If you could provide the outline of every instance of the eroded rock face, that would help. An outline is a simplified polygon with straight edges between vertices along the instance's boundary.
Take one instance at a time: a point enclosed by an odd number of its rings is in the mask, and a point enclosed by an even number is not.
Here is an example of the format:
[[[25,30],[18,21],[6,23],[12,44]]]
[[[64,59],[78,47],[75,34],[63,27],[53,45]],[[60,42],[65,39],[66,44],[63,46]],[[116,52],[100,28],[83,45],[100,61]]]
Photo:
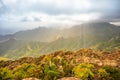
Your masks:
[[[39,80],[41,79],[33,78],[26,78],[24,79],[21,80]]]
[[[72,77],[66,77],[64,78],[59,79],[62,80],[83,80],[78,78]]]

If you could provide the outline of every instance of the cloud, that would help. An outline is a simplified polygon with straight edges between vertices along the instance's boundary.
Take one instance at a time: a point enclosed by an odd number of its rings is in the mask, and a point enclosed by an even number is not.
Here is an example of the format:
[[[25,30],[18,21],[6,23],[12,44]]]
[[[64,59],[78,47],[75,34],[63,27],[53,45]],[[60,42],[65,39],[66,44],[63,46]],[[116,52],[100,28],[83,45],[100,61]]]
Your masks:
[[[21,19],[21,22],[40,22],[41,21],[40,18],[36,17],[29,16],[31,17],[25,17]]]
[[[107,17],[110,17],[119,12],[120,12],[120,8],[119,7],[120,1],[118,0],[99,0],[101,1],[95,0],[4,0],[4,2],[1,0],[5,5],[8,9],[6,9],[7,13],[11,13],[18,16],[19,15],[23,15],[27,13],[29,14],[30,13],[34,12],[39,13],[43,13],[51,15],[55,15],[68,14],[73,14],[90,13],[97,12],[98,14],[98,12],[104,15],[105,16],[109,15],[107,14],[111,15]],[[118,15],[117,17],[119,17]]]
[[[28,13],[31,12],[41,12],[49,14],[54,14],[52,15],[59,14],[71,14],[78,13],[99,12],[110,12],[118,10],[116,11],[118,11],[120,1],[118,0],[99,0],[101,1],[95,0],[4,0],[4,4],[9,7],[9,8],[11,11],[12,12],[15,14],[16,12],[16,14],[20,14],[23,13],[21,14],[28,12]]]
[[[80,23],[86,21],[96,20],[101,21],[105,21],[112,22],[110,21],[116,22],[120,22],[120,9],[119,4],[120,6],[120,0],[0,0],[0,22],[1,22],[0,26],[3,24],[8,27],[17,26],[17,24],[21,25],[24,27],[31,25],[37,26],[42,25],[46,26],[60,24],[73,24]],[[10,24],[6,24],[7,21]],[[28,24],[30,25],[25,25]]]

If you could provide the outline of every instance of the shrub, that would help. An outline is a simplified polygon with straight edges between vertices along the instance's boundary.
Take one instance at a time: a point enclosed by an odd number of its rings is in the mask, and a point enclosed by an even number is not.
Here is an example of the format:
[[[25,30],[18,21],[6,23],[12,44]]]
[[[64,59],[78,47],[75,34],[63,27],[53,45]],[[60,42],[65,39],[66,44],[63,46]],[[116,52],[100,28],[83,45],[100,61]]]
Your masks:
[[[64,71],[64,76],[72,76],[72,71],[74,67],[73,63],[69,63],[69,62],[63,59],[61,63],[62,63],[63,73]]]
[[[61,65],[63,58],[59,56],[56,56],[56,57],[52,59],[52,61],[56,66]]]
[[[105,69],[102,68],[98,70],[98,78],[100,78],[102,80],[108,80],[109,79],[109,75],[111,74],[107,73]]]
[[[27,72],[28,72],[28,76],[31,77],[41,78],[43,75],[43,70],[41,66],[39,65],[32,64],[31,67],[32,68],[29,68]]]
[[[48,80],[56,80],[59,76],[60,74],[59,69],[58,71],[55,65],[50,66],[48,65],[44,65],[44,74],[45,72],[43,79]]]
[[[73,68],[73,72],[75,76],[75,77],[82,78],[84,80],[92,79],[94,76],[94,75],[92,71],[93,67],[94,69],[94,65],[90,64],[88,64],[82,63],[84,64],[79,64],[81,65],[76,66]]]
[[[107,73],[111,74],[110,75],[110,80],[120,80],[120,70],[115,67],[109,66],[104,66],[103,69],[105,69]]]
[[[40,66],[33,64],[22,64],[22,65],[17,67],[17,68],[14,69],[13,74],[14,74],[16,79],[21,79],[25,78],[32,77],[40,78],[43,74],[42,68]]]
[[[6,68],[0,68],[0,80],[5,80],[12,79],[13,78],[13,74],[12,73],[8,68],[9,67],[4,67]]]
[[[63,69],[65,76],[72,76],[72,73],[73,65],[69,64],[65,66],[63,66]]]

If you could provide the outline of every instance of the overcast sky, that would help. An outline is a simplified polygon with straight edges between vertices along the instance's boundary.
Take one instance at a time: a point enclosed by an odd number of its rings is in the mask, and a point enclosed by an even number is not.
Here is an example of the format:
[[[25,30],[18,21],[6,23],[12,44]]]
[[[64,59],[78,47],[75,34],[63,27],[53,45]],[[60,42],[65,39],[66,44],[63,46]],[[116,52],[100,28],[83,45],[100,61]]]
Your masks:
[[[102,21],[113,22],[119,24],[120,20],[120,0],[0,0],[0,33],[4,34],[13,32],[13,30],[17,30],[28,29],[34,28],[40,26],[64,26],[69,25],[78,24],[89,21]]]

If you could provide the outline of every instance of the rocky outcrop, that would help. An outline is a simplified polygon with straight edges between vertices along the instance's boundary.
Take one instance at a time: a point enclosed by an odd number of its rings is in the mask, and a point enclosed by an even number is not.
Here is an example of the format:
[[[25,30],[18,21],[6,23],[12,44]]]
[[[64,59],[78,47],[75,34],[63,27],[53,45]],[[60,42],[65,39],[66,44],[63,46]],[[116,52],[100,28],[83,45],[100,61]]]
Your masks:
[[[83,80],[78,78],[72,77],[65,77],[60,79],[61,80]]]

